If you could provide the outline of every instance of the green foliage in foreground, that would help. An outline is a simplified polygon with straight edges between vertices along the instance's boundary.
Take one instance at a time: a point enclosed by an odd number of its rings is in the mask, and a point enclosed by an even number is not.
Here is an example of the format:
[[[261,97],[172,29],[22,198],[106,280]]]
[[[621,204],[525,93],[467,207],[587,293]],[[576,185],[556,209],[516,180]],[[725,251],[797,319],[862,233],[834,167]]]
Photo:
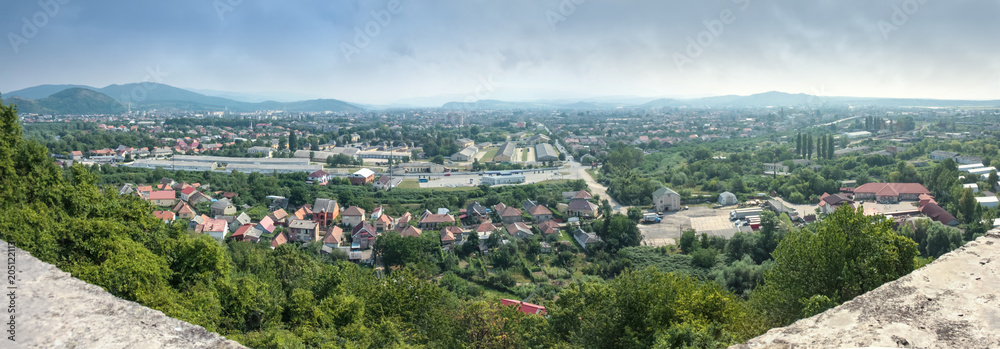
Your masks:
[[[635,269],[612,267],[612,280],[572,281],[562,290],[540,287],[558,296],[558,300],[546,303],[550,317],[527,315],[500,305],[495,292],[483,289],[500,285],[526,292],[530,285],[515,286],[513,274],[522,267],[514,245],[490,255],[495,272],[486,277],[485,258],[476,257],[486,280],[480,286],[447,271],[443,277],[420,275],[413,270],[454,270],[454,255],[441,253],[431,240],[404,240],[390,233],[378,245],[385,251],[409,251],[389,263],[398,269],[381,277],[370,269],[316,255],[314,245],[284,244],[273,251],[265,245],[237,242],[221,245],[207,236],[189,234],[183,224],[166,225],[149,214],[154,209],[139,197],[119,196],[113,188],[98,189],[96,175],[77,165],[65,173],[54,165],[43,145],[22,140],[15,111],[0,105],[0,197],[6,198],[0,204],[0,238],[120,297],[137,302],[254,347],[332,347],[529,348],[574,347],[656,348],[675,347],[724,347],[761,333],[769,326],[778,326],[823,311],[912,271],[918,252],[935,257],[961,244],[955,231],[918,225],[912,233],[921,246],[895,232],[883,217],[866,217],[859,211],[842,209],[806,229],[778,232],[775,218],[767,218],[760,234],[735,237],[729,241],[685,234],[684,247],[691,255],[672,254],[665,248],[635,247],[639,237],[628,227],[628,216],[616,216],[598,230],[619,241],[616,256]],[[536,186],[482,192],[487,202],[535,196]],[[560,262],[561,268],[545,268],[545,278],[564,280],[581,271],[575,263]],[[358,192],[358,200],[378,198],[374,193]],[[573,253],[563,251],[558,258],[572,260]]]
[[[918,254],[916,245],[913,241],[894,232],[891,221],[881,216],[865,216],[861,209],[855,210],[845,206],[811,228],[792,231],[782,239],[773,255],[775,264],[764,274],[764,285],[753,291],[750,298],[764,314],[770,325],[782,326],[802,317],[814,314],[825,309],[819,306],[838,304],[844,302],[909,273],[914,269],[914,261]]]

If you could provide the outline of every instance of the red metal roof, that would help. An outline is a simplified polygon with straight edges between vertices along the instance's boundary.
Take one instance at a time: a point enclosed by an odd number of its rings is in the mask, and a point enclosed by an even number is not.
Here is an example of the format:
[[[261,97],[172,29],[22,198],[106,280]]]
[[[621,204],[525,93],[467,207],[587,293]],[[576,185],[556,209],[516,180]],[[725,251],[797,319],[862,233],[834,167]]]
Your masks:
[[[538,305],[509,299],[501,299],[501,305],[508,306],[518,306],[520,311],[526,314],[537,315],[541,315],[546,314],[546,307]]]

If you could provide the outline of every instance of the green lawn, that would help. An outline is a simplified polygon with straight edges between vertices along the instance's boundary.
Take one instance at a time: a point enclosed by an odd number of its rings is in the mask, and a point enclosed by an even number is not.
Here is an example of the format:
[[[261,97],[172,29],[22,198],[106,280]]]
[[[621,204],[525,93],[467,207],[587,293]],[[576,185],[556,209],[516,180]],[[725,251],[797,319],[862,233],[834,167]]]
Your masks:
[[[420,189],[418,180],[414,179],[404,179],[397,187],[401,189]]]
[[[485,155],[480,159],[480,162],[491,162],[493,158],[496,154],[498,152],[499,148],[495,147],[492,147],[487,150]]]
[[[521,148],[522,152],[522,161],[524,162],[528,161],[529,155],[530,150],[527,148]]]

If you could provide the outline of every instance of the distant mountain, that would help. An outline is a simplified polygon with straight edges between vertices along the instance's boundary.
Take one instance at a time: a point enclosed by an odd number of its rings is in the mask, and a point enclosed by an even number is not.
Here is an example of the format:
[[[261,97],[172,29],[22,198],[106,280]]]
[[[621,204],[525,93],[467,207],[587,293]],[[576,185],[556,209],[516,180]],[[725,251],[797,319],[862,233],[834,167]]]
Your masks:
[[[445,109],[462,110],[503,110],[526,109],[557,109],[582,110],[605,109],[612,109],[625,105],[618,103],[588,102],[584,101],[543,101],[515,102],[492,100],[481,100],[473,102],[451,102],[444,104],[441,108]]]
[[[159,109],[187,111],[215,111],[228,110],[238,112],[264,110],[280,110],[296,112],[356,112],[364,109],[345,102],[333,99],[322,99],[292,102],[285,102],[267,101],[255,103],[238,101],[220,97],[209,96],[164,84],[154,83],[132,83],[120,85],[116,84],[101,88],[96,88],[78,85],[43,85],[6,93],[4,97],[19,97],[23,99],[40,101],[45,98],[68,89],[85,89],[101,93],[112,98],[122,105],[131,105],[132,110],[153,109]],[[35,105],[22,100],[21,103],[27,106]],[[46,108],[43,104],[38,108]]]
[[[12,97],[8,102],[18,106],[19,111],[27,113],[46,114],[121,114],[126,112],[126,107],[112,98],[102,93],[85,88],[76,87],[63,90],[44,98],[33,100],[17,97]]]
[[[5,99],[9,97],[17,97],[32,100],[36,100],[48,97],[58,92],[72,88],[84,88],[94,90],[98,89],[89,86],[81,85],[73,85],[63,84],[61,85],[41,85],[27,88],[2,94]]]

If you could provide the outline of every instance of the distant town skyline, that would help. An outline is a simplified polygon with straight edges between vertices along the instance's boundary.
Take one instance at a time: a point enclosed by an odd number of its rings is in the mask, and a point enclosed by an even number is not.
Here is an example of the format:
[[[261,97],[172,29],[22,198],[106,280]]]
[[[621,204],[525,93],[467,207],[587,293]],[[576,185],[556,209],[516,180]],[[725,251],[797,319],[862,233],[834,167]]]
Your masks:
[[[80,84],[94,86],[150,81],[186,88],[264,95],[279,91],[290,98],[333,98],[355,103],[390,104],[436,97],[455,101],[568,99],[606,96],[695,97],[732,94],[745,95],[771,91],[831,96],[1000,100],[1000,2],[907,0],[876,2],[858,0],[773,3],[755,0],[681,1],[520,0],[499,2],[473,1],[350,0],[281,2],[232,0],[151,2],[44,0],[5,3],[0,29],[7,40],[0,48],[0,91],[6,92],[43,84]]]

